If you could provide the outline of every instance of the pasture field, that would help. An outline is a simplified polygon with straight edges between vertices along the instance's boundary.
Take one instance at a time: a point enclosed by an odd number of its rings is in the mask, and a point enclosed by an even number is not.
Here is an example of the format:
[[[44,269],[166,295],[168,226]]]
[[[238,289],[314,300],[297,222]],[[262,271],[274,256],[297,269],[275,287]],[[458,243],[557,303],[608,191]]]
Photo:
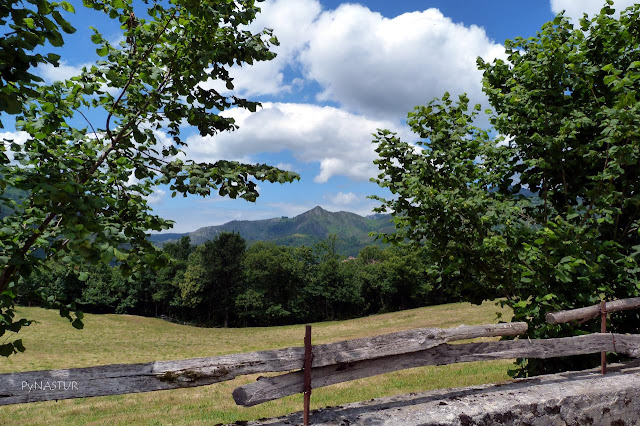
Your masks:
[[[228,329],[216,328],[201,328],[176,324],[159,319],[125,315],[84,315],[84,330],[76,330],[55,311],[24,307],[19,309],[20,315],[39,321],[20,334],[28,351],[6,358],[0,358],[0,373],[36,370],[81,367],[118,363],[133,363],[209,356],[303,345],[304,325],[276,327]],[[231,395],[233,388],[257,379],[255,375],[240,377],[230,381],[202,387],[126,395],[34,403],[0,407],[0,425],[53,424],[198,424],[207,425],[276,416],[302,410],[302,394],[248,408],[236,406]],[[506,380],[510,361],[502,360],[410,369],[313,390],[312,408],[337,405],[379,397],[450,387],[458,387]],[[462,324],[496,323],[496,312],[500,310],[493,302],[487,302],[480,306],[462,303],[433,306],[349,320],[313,324],[313,343],[318,344],[370,336],[419,327],[452,327]],[[510,315],[505,309],[502,317],[507,321]]]

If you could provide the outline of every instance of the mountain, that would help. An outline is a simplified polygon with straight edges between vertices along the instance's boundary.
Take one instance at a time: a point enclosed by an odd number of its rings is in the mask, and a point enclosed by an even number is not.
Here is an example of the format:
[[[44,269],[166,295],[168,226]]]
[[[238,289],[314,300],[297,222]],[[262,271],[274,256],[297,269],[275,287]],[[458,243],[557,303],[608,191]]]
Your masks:
[[[231,221],[222,225],[205,227],[190,233],[155,234],[150,237],[151,241],[159,245],[176,240],[185,235],[190,236],[192,244],[197,245],[214,238],[218,234],[222,232],[237,232],[249,243],[260,241],[270,241],[280,245],[291,246],[311,246],[333,234],[338,236],[339,243],[338,248],[341,253],[347,255],[356,255],[364,246],[375,243],[373,238],[369,236],[369,232],[392,232],[394,228],[391,222],[391,215],[377,214],[365,217],[349,212],[330,212],[318,206],[310,210],[292,218],[285,217],[260,220]]]
[[[21,190],[14,188],[10,187],[6,187],[4,191],[1,194],[2,196],[7,198],[18,202],[26,198],[28,194]],[[3,201],[0,201],[0,219],[1,219],[13,213],[13,209]]]

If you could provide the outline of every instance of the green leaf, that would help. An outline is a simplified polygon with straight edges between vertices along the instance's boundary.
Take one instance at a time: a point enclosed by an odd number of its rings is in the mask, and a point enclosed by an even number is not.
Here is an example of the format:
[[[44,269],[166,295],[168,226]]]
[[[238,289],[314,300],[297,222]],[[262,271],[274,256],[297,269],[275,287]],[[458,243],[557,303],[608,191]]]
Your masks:
[[[69,24],[60,14],[58,11],[52,11],[52,16],[56,22],[62,28],[64,32],[68,34],[72,34],[76,31],[74,27]]]
[[[73,6],[73,5],[66,1],[61,1],[60,4],[64,10],[71,13],[75,13],[75,9]]]
[[[123,261],[127,259],[128,258],[128,254],[120,251],[114,247],[113,252],[115,256],[118,261]]]

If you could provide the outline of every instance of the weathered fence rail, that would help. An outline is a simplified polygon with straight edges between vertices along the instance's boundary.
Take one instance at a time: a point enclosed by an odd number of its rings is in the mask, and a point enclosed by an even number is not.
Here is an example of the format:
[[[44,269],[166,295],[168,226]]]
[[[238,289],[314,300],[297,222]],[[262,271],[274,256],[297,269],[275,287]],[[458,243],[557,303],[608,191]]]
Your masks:
[[[595,353],[603,351],[614,352],[640,358],[640,335],[598,334],[564,338],[486,342],[449,345],[445,344],[410,354],[402,354],[350,363],[341,363],[312,369],[313,389],[330,385],[400,370],[424,366],[500,359],[527,358],[548,358]],[[302,392],[303,386],[303,372],[292,372],[287,374],[271,377],[261,377],[258,381],[236,388],[232,394],[237,405],[251,406]]]
[[[599,316],[601,311],[601,304],[592,306],[546,314],[545,319],[550,324],[557,324],[575,321],[583,321],[595,318]],[[606,302],[606,312],[612,312],[636,309],[640,307],[640,297],[638,298],[633,298],[623,299]]]
[[[145,392],[207,385],[232,379],[240,375],[271,372],[281,372],[302,369],[304,360],[304,347],[294,347],[284,349],[173,361],[159,361],[150,363],[111,365],[83,368],[0,374],[0,405],[42,401]],[[462,326],[448,329],[426,328],[404,331],[372,337],[314,346],[313,368],[342,363],[356,362],[375,357],[382,357],[420,351],[449,342],[482,337],[513,336],[524,333],[527,329],[527,323],[504,323],[475,326]]]
[[[603,300],[597,305],[545,314],[545,321],[550,324],[558,324],[576,321],[583,322],[600,316],[601,322],[601,333],[607,332],[607,315],[611,312],[622,311],[636,309],[640,307],[640,298],[626,298],[607,302]],[[606,350],[601,351],[601,373],[606,374],[607,369]]]

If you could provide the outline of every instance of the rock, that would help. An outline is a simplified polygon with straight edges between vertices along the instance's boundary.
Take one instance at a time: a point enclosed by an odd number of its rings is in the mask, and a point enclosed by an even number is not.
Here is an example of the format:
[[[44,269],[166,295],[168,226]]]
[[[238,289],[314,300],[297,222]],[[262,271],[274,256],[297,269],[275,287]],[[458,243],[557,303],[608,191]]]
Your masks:
[[[416,394],[383,398],[313,411],[311,417],[311,425],[386,425],[390,426],[423,425],[439,426],[456,425],[529,425],[533,426],[566,425],[640,425],[640,362],[612,365],[604,377],[596,370],[555,374],[511,381],[504,384],[496,384],[456,389],[445,389]],[[301,412],[282,417],[247,423],[251,425],[293,425],[302,423]]]

